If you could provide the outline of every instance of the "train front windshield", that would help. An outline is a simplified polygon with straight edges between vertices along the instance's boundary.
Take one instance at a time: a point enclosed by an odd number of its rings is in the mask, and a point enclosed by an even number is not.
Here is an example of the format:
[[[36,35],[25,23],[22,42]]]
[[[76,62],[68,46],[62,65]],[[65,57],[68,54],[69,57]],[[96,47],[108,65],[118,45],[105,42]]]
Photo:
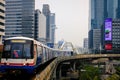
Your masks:
[[[15,58],[16,60],[16,58],[23,59],[29,59],[33,58],[33,53],[32,55],[33,51],[33,47],[32,49],[33,43],[33,41],[27,40],[5,40],[4,45],[4,50],[2,56],[2,58],[13,58],[11,59]]]

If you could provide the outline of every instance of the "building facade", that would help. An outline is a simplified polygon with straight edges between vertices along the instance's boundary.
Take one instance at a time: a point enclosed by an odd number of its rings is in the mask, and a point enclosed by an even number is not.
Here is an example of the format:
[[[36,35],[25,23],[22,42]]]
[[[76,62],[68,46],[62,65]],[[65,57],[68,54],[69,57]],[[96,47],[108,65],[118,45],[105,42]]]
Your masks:
[[[39,12],[41,11],[37,9],[36,11],[35,9],[35,39],[44,43],[45,45],[46,43],[46,17],[42,14],[44,13]]]
[[[84,48],[88,49],[88,38],[84,38],[83,47]]]
[[[89,19],[91,24],[89,26],[89,33],[87,34],[89,34],[88,38],[89,42],[89,49],[92,54],[91,50],[92,51],[94,52],[99,50],[98,47],[100,44],[101,40],[97,41],[97,40],[102,38],[101,37],[100,33],[97,33],[101,31],[101,28],[104,22],[104,20],[107,16],[107,0],[90,0],[90,19]]]
[[[113,53],[120,53],[120,19],[113,19],[112,24],[112,47]]]
[[[89,33],[89,35],[91,35],[90,41],[92,42],[88,42],[89,48],[89,52],[92,53],[99,53],[100,47],[101,43],[100,45],[101,39],[101,29],[92,29]]]
[[[5,31],[4,33],[5,29],[5,1],[4,0],[0,0],[0,44],[2,44],[2,38],[5,34]]]
[[[100,38],[101,36],[101,41],[98,43],[101,44],[102,48],[104,48],[104,41],[103,40],[104,36],[101,35],[104,35],[104,28],[103,30],[104,26],[104,21],[108,18],[115,18],[113,19],[118,18],[119,18],[119,16],[120,10],[119,12],[120,8],[119,10],[120,4],[119,6],[120,2],[119,0],[90,0],[90,20],[89,18],[91,25],[90,23],[89,30],[89,42],[91,42],[93,42],[94,44],[94,41],[90,41],[94,39],[90,39],[94,37],[91,32],[94,31],[91,29],[101,29],[101,34]],[[90,46],[91,43],[89,45],[89,46],[90,49],[94,48],[94,46],[93,48],[91,44]]]
[[[23,0],[25,1],[21,0],[6,0],[6,15],[5,22],[6,20],[5,24],[6,28],[5,31],[5,36],[4,38],[19,36],[23,36],[27,37],[34,38],[34,20],[35,4],[35,0]]]
[[[104,33],[102,36],[104,37],[103,40],[104,44],[102,44],[103,46],[103,53],[120,53],[120,19],[116,19],[108,18],[105,20],[104,29],[103,27]]]
[[[88,53],[88,38],[84,38],[83,45],[83,47],[84,53]]]

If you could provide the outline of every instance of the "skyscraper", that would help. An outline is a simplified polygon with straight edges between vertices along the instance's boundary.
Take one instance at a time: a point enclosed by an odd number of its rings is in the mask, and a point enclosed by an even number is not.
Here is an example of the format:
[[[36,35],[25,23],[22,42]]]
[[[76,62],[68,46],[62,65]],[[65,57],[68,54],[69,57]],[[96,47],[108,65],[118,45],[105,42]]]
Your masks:
[[[6,16],[5,21],[6,19],[5,27],[6,25],[5,34],[5,38],[17,36],[22,36],[34,38],[34,20],[35,4],[35,0],[23,0],[25,1],[21,0],[6,0]]]
[[[118,6],[117,7],[117,15],[116,13],[117,18],[120,18],[120,0],[117,1],[118,5],[117,3]]]
[[[51,43],[55,43],[55,31],[56,27],[55,22],[55,13],[51,13],[50,16],[50,30],[51,28],[50,33],[50,41]]]
[[[46,17],[46,34],[47,42],[50,42],[50,12],[49,5],[47,4],[43,4],[42,13],[43,11],[43,13]]]
[[[95,17],[97,29],[100,29],[104,22],[104,19],[107,15],[107,5],[106,7],[107,3],[107,0],[94,0],[95,4],[94,9],[95,7]]]
[[[90,27],[89,30],[90,28],[89,33],[89,48],[91,51],[96,50],[94,51],[98,51],[99,48],[98,48],[100,44],[100,41],[96,41],[101,39],[101,36],[98,34],[100,34],[100,30],[104,22],[104,20],[107,16],[107,0],[90,0],[90,21],[91,23],[89,27]],[[95,33],[96,35],[94,35]],[[97,35],[97,37],[95,36]],[[95,46],[96,45],[98,46]]]
[[[90,3],[90,14],[89,12],[90,16],[89,14],[90,21],[89,30],[94,29],[98,26],[96,26],[95,13],[95,4],[94,0],[91,0]]]
[[[90,29],[100,29],[103,24],[104,24],[104,20],[107,18],[116,18],[116,14],[118,14],[115,12],[120,11],[116,9],[120,7],[118,6],[120,3],[120,1],[118,0],[91,0],[90,3],[90,18],[91,24]]]
[[[5,18],[4,20],[5,16],[5,1],[4,0],[0,0],[0,45],[2,42],[2,36],[6,33],[4,32],[5,26],[5,24],[4,26],[5,22]]]
[[[117,15],[118,2],[118,0],[107,0],[107,14],[108,14],[107,18],[117,18],[116,13]]]

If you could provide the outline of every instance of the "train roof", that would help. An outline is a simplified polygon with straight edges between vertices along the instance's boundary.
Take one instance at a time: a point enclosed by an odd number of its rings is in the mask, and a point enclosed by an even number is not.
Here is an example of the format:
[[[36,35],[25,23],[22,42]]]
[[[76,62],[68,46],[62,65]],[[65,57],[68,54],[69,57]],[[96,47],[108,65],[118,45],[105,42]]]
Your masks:
[[[34,40],[34,39],[26,37],[11,37],[9,38],[4,39],[6,40],[17,39],[21,39],[30,40]]]
[[[27,37],[23,37],[21,36],[19,37],[12,37],[4,39],[7,40],[17,39],[30,40],[34,41],[35,44],[39,44],[45,47],[49,47],[45,45],[39,41],[36,40],[32,38]]]
[[[62,51],[74,51],[72,50],[63,50],[51,48],[44,44],[39,41],[36,40],[32,38],[27,37],[23,37],[21,36],[19,37],[12,37],[4,39],[6,40],[19,39],[27,40],[31,40],[34,41],[35,44],[38,44],[50,49],[52,49],[56,51],[59,51],[57,50]]]

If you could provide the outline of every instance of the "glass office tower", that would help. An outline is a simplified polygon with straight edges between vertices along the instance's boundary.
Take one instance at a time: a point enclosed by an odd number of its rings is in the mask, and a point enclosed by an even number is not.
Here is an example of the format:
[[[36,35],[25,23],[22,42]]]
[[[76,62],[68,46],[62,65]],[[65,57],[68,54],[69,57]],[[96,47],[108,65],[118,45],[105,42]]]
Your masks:
[[[5,34],[5,38],[17,36],[22,36],[34,38],[34,18],[35,4],[35,0],[6,0],[6,16],[5,21],[6,19],[5,27],[6,25]]]

